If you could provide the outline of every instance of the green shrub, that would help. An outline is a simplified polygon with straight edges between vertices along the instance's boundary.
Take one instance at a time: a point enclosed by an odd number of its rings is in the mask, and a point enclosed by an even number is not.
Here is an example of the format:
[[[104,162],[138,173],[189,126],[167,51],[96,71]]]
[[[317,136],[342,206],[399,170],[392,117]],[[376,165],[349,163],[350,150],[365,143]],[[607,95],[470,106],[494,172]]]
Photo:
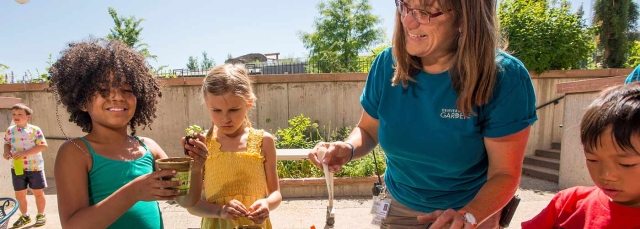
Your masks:
[[[291,149],[296,148],[311,149],[319,142],[325,141],[329,142],[345,140],[349,135],[352,129],[351,127],[342,127],[332,130],[332,129],[320,131],[317,123],[312,123],[310,118],[301,115],[293,118],[288,121],[289,127],[283,129],[279,129],[275,134],[277,139],[276,144],[276,148],[281,149]],[[280,178],[299,178],[324,177],[323,169],[319,169],[308,160],[299,160],[297,161],[277,161],[277,170]],[[373,159],[373,154],[369,154],[361,159],[352,161],[343,166],[341,172],[333,175],[337,177],[367,177],[375,175],[375,167]],[[378,170],[380,174],[384,173],[386,167],[385,160],[385,153],[378,147],[376,147],[376,156],[378,164]]]

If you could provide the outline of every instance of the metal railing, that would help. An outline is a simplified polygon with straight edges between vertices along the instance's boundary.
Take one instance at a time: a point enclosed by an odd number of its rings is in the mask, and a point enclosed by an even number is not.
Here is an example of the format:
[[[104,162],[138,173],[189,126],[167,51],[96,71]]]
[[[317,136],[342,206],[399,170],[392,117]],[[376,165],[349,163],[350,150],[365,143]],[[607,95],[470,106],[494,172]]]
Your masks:
[[[295,62],[269,62],[271,63],[261,62],[245,63],[244,65],[250,75],[264,75],[287,74],[303,74],[326,73],[350,73],[367,72],[369,71],[373,60],[369,58],[355,60],[346,62],[347,63],[333,60],[307,61]],[[200,69],[172,69],[174,70],[160,71],[155,74],[156,77],[165,78],[192,77],[201,77],[205,76],[207,72]]]
[[[563,96],[560,96],[539,106],[536,107],[536,110],[538,110],[547,106],[551,104],[557,105],[559,102],[561,100],[565,98],[565,95],[561,95]]]

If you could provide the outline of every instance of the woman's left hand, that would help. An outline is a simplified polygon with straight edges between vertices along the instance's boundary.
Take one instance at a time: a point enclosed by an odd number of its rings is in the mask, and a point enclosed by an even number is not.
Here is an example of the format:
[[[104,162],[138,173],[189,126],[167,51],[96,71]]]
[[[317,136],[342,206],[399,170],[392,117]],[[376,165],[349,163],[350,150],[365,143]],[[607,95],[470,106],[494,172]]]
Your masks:
[[[429,229],[474,229],[474,226],[470,223],[467,222],[463,215],[452,209],[445,210],[440,210],[436,211],[423,215],[418,216],[417,218],[419,222],[427,224],[432,223]]]
[[[249,214],[247,218],[257,224],[261,224],[269,218],[269,205],[266,199],[260,199],[256,201],[249,207]]]

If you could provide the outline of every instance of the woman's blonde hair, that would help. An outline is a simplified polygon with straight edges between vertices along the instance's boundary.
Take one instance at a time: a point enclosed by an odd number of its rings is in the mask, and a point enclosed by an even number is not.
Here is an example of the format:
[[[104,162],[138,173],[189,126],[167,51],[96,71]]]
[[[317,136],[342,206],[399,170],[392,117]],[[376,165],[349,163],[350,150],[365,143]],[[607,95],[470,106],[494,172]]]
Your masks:
[[[208,72],[203,81],[202,92],[203,100],[209,94],[216,96],[220,96],[229,93],[242,98],[246,101],[255,101],[256,97],[251,86],[251,82],[246,69],[243,65],[235,64],[224,64],[213,68]],[[207,133],[207,137],[213,136],[214,124]],[[250,124],[247,117],[245,117],[248,125],[250,126]]]
[[[449,72],[454,89],[459,95],[455,106],[466,116],[474,115],[473,106],[486,104],[493,93],[497,70],[496,61],[496,53],[499,49],[499,29],[496,13],[496,0],[437,0],[442,11],[455,16],[454,26],[460,27],[460,33],[455,37],[457,43]],[[411,56],[406,50],[406,39],[400,15],[397,11],[392,51],[396,62],[394,78],[391,85],[395,86],[401,83],[404,88],[408,87],[408,81],[416,82],[415,77],[423,67],[419,57]]]

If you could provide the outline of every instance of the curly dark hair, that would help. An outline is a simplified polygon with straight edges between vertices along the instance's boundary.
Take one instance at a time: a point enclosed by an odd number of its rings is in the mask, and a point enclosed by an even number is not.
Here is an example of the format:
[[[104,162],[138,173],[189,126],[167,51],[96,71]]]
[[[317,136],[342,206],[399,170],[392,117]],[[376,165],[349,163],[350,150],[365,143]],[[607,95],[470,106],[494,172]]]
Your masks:
[[[155,113],[158,101],[161,96],[160,86],[152,76],[144,57],[121,42],[116,40],[108,40],[100,38],[91,38],[86,41],[70,43],[67,49],[61,51],[61,57],[50,67],[50,86],[53,93],[59,95],[60,99],[57,103],[62,103],[70,114],[69,121],[77,124],[83,131],[88,133],[92,131],[92,120],[88,113],[82,110],[90,101],[95,92],[100,91],[100,88],[118,87],[124,84],[131,85],[133,92],[137,99],[137,104],[134,116],[128,123],[132,131],[131,136],[136,134],[135,126],[143,125],[143,129],[151,124],[156,117]],[[100,92],[103,97],[107,97],[109,92]]]

